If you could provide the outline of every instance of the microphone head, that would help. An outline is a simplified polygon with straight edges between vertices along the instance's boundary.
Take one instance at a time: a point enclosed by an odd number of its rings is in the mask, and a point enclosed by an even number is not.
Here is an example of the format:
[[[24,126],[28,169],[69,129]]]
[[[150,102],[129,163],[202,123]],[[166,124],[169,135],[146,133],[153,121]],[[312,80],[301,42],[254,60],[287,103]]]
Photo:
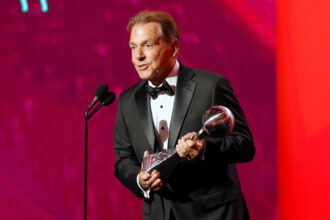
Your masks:
[[[108,93],[108,86],[106,84],[102,84],[98,86],[95,92],[95,96],[99,98],[100,100],[104,100],[107,97]]]
[[[103,106],[106,106],[110,104],[114,101],[116,97],[114,93],[113,92],[109,92],[103,102],[102,101]]]

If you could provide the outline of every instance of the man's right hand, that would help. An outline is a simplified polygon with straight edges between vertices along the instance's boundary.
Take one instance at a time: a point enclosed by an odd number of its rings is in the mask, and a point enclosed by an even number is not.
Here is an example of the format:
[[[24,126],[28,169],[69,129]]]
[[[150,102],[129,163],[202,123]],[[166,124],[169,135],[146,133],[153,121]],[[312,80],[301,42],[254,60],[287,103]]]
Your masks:
[[[156,191],[162,188],[163,186],[162,180],[160,178],[160,173],[156,170],[151,171],[153,172],[147,172],[143,173],[143,164],[142,162],[141,169],[141,170],[139,174],[139,182],[141,187],[146,190],[151,190]],[[146,151],[144,153],[144,157],[148,156],[150,152]]]

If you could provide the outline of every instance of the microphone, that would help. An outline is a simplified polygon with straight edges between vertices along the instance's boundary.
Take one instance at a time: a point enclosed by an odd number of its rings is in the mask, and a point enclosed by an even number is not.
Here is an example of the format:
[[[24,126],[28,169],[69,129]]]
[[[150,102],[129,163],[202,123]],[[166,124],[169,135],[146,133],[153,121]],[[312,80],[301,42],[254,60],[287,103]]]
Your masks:
[[[115,99],[115,94],[113,92],[109,92],[105,98],[104,101],[103,101],[94,109],[93,113],[97,112],[101,107],[106,106],[112,103]]]
[[[105,106],[109,105],[114,101],[116,97],[114,93],[112,92],[108,92],[103,101],[95,108],[94,108],[93,112],[89,115],[88,116],[87,115],[88,119],[102,107]]]
[[[95,96],[92,102],[88,107],[87,112],[89,112],[91,108],[95,105],[95,103],[99,100],[103,101],[106,97],[108,94],[108,86],[106,84],[102,84],[98,86],[95,92]]]

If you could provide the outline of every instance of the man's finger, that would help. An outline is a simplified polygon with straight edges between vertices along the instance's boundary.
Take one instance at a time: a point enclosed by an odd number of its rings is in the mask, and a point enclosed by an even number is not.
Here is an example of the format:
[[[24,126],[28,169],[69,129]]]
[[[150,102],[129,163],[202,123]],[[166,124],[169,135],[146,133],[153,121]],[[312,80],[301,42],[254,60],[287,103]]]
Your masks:
[[[179,139],[178,144],[181,145],[183,150],[188,150],[187,147],[188,147],[185,140],[181,139]]]
[[[186,140],[192,139],[193,135],[193,133],[188,133],[182,137],[185,141]]]
[[[195,132],[192,132],[188,133],[182,137],[184,140],[191,140],[195,138],[196,136],[197,138],[197,133]]]
[[[157,191],[161,189],[163,186],[164,185],[160,184],[155,188],[154,187],[153,191]]]
[[[154,170],[151,174],[151,175],[150,179],[145,182],[149,185],[152,185],[153,182],[160,177],[160,175],[158,171]]]
[[[177,144],[176,146],[176,150],[180,157],[181,157],[185,156],[183,154],[183,150],[181,145]]]
[[[192,148],[194,146],[195,142],[191,140],[188,140],[184,143],[186,143],[187,147]]]
[[[181,155],[181,157],[186,157],[187,153],[188,153],[188,149],[187,149],[186,145],[182,139],[181,138],[178,142],[178,151]]]
[[[154,184],[150,187],[150,189],[156,191],[162,188],[163,186],[163,181],[162,183],[161,179],[157,179]]]
[[[153,189],[155,191],[156,191],[162,188],[163,187],[163,183],[161,182],[158,186]]]
[[[144,157],[148,156],[149,154],[149,152],[147,151],[144,152]]]
[[[191,149],[188,154],[187,157],[188,160],[191,160],[198,156],[200,151],[198,150],[200,149],[192,148]]]
[[[157,179],[151,184],[150,189],[153,190],[154,190],[159,187],[159,186],[162,182],[163,181],[159,178]]]
[[[141,172],[140,175],[141,179],[145,181],[146,181],[151,178],[151,176],[150,172],[144,172],[146,173]]]
[[[143,173],[142,170],[139,175],[139,182],[143,189],[144,188],[145,190],[149,189],[149,184],[148,186],[147,182],[150,178],[151,176],[150,172]]]
[[[196,151],[192,151],[187,155],[187,159],[190,160],[194,159],[198,154],[197,155]]]

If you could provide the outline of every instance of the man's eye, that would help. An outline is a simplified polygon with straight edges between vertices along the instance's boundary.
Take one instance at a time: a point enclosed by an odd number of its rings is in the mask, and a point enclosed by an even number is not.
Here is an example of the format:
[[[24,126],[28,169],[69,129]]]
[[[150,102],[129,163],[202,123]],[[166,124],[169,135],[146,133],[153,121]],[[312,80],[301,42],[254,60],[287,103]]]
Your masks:
[[[150,44],[146,44],[146,47],[152,47],[154,45]]]

